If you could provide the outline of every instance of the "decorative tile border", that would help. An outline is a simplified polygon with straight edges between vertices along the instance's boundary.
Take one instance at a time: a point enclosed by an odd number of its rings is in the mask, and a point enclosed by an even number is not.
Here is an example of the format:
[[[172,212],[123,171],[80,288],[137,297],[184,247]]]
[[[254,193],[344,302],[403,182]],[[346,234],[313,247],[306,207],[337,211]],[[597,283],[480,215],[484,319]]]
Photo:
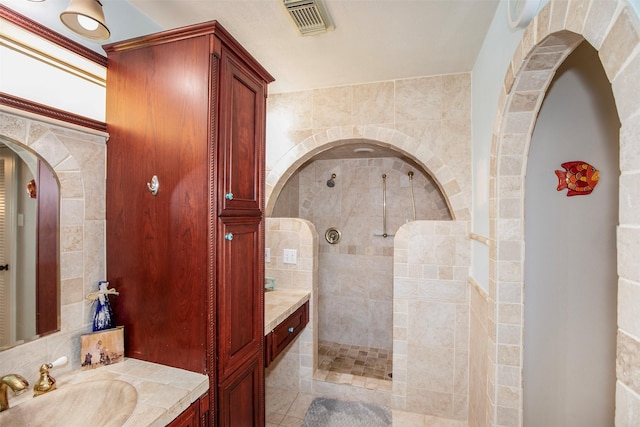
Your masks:
[[[524,264],[524,169],[521,165],[527,155],[530,138],[541,103],[554,72],[579,43],[585,40],[597,49],[603,65],[611,83],[622,126],[620,135],[621,183],[637,181],[640,169],[638,114],[640,110],[640,48],[640,27],[637,16],[625,0],[583,1],[550,0],[525,31],[505,77],[503,96],[496,117],[491,163],[491,181],[490,236],[493,244],[490,253],[490,277],[488,301],[489,358],[492,362],[487,379],[489,401],[486,422],[477,425],[522,426],[522,351]],[[640,256],[640,245],[636,244],[639,221],[637,215],[625,214],[639,204],[640,192],[636,185],[620,185],[620,225],[618,231],[618,261],[621,284],[626,283],[625,293],[636,293],[640,283],[640,271],[636,261]],[[619,369],[616,419],[638,424],[640,416],[632,414],[632,409],[640,404],[637,399],[640,389],[634,375],[621,374]],[[618,334],[618,366],[625,366],[628,371],[640,371],[639,363],[631,354],[631,349],[638,347],[639,330],[627,334],[622,328],[636,325],[620,323],[621,330]],[[619,313],[629,317],[632,301],[619,300]],[[633,402],[632,393],[621,394],[621,389],[634,391],[636,398]],[[520,250],[515,260],[511,251],[514,247]],[[504,213],[514,211],[510,205],[520,212],[515,216]],[[519,332],[519,337],[513,335],[512,329]]]

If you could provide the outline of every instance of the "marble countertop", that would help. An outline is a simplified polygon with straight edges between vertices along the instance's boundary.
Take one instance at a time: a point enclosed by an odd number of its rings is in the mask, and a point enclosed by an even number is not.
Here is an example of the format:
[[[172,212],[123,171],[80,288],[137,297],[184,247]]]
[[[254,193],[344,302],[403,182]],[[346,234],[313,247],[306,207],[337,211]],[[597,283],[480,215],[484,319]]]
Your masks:
[[[87,370],[75,370],[57,375],[52,370],[52,375],[56,378],[57,388],[62,390],[65,386],[88,381],[109,379],[120,380],[130,383],[136,388],[138,395],[137,406],[123,427],[154,426],[165,426],[172,421],[208,390],[210,381],[206,375],[131,358],[127,358],[122,362]],[[281,289],[265,292],[265,336],[297,309],[310,299],[310,291],[295,289]],[[12,407],[33,398],[31,387],[29,391],[9,399]]]
[[[115,379],[130,383],[136,388],[138,395],[138,400],[134,411],[123,427],[154,426],[165,426],[172,421],[208,390],[208,377],[202,374],[135,359],[128,358],[122,362],[89,370],[78,370],[56,376],[54,370],[51,374],[55,377],[58,391],[68,385],[92,380]],[[27,399],[33,399],[33,393],[30,386],[30,390],[10,400],[11,407],[18,405]]]
[[[265,292],[265,327],[264,332],[265,336],[271,332],[276,326],[282,322],[297,309],[309,300],[311,292],[306,290],[296,289],[277,288],[276,290]]]

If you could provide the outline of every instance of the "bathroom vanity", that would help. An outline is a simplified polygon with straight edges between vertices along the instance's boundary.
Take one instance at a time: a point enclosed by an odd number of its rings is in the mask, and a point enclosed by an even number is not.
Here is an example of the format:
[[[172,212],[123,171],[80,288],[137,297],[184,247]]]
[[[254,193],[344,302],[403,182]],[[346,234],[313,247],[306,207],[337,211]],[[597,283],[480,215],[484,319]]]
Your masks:
[[[294,339],[300,334],[307,324],[309,320],[309,304],[310,292],[303,290],[282,288],[265,293],[265,326],[264,333],[266,338],[265,351],[265,368],[279,356]]]
[[[107,278],[120,295],[112,300],[117,322],[126,326],[125,356],[209,375],[208,404],[199,403],[176,420],[177,425],[189,425],[195,413],[206,426],[264,426],[264,178],[265,124],[267,84],[274,79],[219,23],[212,21],[104,46],[108,56],[107,127],[110,137],[107,146],[107,200],[106,207]]]
[[[201,374],[134,359],[125,359],[124,361],[94,369],[76,370],[56,377],[56,389],[34,399],[31,390],[11,399],[11,409],[0,414],[0,425],[14,426],[35,425],[92,425],[96,424],[103,425],[110,420],[112,425],[116,419],[125,427],[170,425],[171,426],[199,425],[197,417],[195,423],[187,424],[178,424],[192,408],[198,405],[200,396],[207,393],[208,385],[208,377]],[[87,399],[83,404],[78,404],[78,400]],[[118,388],[109,387],[118,384]]]

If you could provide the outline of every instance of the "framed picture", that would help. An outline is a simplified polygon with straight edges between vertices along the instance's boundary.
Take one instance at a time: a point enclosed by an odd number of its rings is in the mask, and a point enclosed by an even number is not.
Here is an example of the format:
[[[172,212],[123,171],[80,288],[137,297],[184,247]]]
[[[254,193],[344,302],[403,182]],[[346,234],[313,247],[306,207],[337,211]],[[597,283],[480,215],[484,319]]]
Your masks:
[[[124,326],[88,334],[81,335],[81,365],[83,370],[91,369],[120,362],[124,360]]]

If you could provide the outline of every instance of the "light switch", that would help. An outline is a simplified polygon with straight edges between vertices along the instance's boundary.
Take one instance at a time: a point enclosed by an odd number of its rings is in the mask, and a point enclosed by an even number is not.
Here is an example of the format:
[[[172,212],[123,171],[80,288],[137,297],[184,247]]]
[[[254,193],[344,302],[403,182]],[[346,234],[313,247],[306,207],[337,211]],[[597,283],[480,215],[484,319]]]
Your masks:
[[[270,263],[271,259],[270,258],[270,248],[265,248],[265,254],[264,252],[265,259],[265,263]]]
[[[284,249],[283,263],[288,264],[296,264],[297,262],[297,250],[293,249]]]

